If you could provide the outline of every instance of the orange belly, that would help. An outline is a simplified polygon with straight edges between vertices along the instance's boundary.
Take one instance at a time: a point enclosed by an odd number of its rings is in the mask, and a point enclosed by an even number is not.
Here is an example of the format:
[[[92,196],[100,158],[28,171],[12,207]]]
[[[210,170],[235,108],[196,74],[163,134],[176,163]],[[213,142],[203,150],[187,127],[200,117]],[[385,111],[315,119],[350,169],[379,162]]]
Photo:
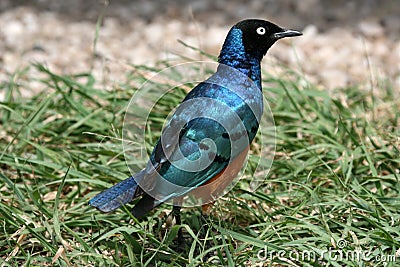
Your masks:
[[[204,202],[203,208],[209,205],[207,204],[214,201],[219,197],[223,195],[224,191],[229,184],[231,184],[242,168],[248,152],[250,147],[248,147],[239,154],[239,155],[234,158],[230,164],[226,167],[218,174],[212,178],[203,185],[191,191],[188,195],[196,198],[199,202],[200,198],[203,204]]]

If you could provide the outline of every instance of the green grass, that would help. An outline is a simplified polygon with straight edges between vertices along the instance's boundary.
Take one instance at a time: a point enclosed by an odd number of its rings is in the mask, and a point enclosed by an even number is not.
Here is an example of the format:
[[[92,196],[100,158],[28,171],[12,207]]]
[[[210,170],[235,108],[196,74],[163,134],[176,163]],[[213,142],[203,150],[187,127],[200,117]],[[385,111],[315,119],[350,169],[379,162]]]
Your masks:
[[[215,203],[208,222],[208,229],[202,227],[199,208],[188,208],[183,210],[184,233],[188,241],[186,251],[177,253],[174,240],[178,229],[167,217],[169,205],[162,205],[140,223],[130,216],[128,207],[109,214],[103,214],[88,206],[87,201],[100,191],[130,175],[121,149],[122,124],[128,102],[140,83],[146,81],[144,73],[154,73],[168,65],[162,63],[156,68],[137,67],[119,84],[106,90],[98,86],[90,73],[66,76],[60,76],[41,65],[30,66],[40,71],[40,79],[27,78],[26,70],[10,75],[9,81],[2,84],[0,89],[7,97],[0,104],[0,195],[0,266],[225,266],[330,266],[382,266],[385,259],[387,266],[397,266],[400,259],[391,257],[400,253],[400,198],[399,103],[393,88],[385,83],[374,91],[355,87],[343,88],[329,92],[306,83],[302,77],[289,71],[280,78],[265,75],[264,86],[275,119],[277,140],[275,160],[266,181],[254,192],[246,191],[243,180],[229,193]],[[158,113],[150,117],[152,127],[148,132],[147,145],[149,150],[159,134],[163,119],[172,104],[182,100],[182,90],[177,90],[168,101],[159,101]],[[32,82],[39,83],[44,90],[30,98],[21,97],[21,90],[30,90]],[[351,258],[358,249],[367,259]],[[137,168],[143,167],[144,162],[135,162]]]

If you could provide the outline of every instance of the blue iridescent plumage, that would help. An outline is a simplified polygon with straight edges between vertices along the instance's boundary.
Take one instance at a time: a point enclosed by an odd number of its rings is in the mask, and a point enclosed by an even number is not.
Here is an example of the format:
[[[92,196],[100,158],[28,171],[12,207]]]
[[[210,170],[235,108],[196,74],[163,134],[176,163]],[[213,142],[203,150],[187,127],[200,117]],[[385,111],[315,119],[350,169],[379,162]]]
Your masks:
[[[298,31],[285,30],[270,22],[261,20],[245,20],[232,27],[227,36],[219,56],[219,66],[216,73],[205,81],[197,85],[184,99],[163,131],[151,154],[147,167],[137,174],[102,192],[90,200],[89,204],[105,212],[111,211],[139,196],[144,195],[132,210],[133,216],[140,217],[161,203],[171,199],[178,199],[188,193],[194,188],[199,187],[218,175],[246,149],[253,140],[257,132],[263,108],[260,62],[273,43],[280,38],[300,35]]]

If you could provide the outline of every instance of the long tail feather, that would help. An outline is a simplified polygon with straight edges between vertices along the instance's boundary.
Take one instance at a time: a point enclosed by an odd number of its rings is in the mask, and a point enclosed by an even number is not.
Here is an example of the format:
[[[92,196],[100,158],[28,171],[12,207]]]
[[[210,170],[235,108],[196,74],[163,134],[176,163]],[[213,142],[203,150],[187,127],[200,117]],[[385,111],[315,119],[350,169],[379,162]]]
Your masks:
[[[133,176],[130,177],[103,191],[94,197],[89,201],[89,205],[94,207],[103,212],[108,212],[112,211],[129,202],[133,199],[139,196],[144,192],[138,186]],[[144,170],[135,175],[137,176],[144,175]]]

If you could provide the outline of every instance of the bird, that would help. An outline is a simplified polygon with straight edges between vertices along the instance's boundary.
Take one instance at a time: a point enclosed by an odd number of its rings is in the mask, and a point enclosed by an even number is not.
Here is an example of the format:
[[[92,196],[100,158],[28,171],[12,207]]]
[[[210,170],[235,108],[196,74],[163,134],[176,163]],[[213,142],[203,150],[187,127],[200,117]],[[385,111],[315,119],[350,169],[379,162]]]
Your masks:
[[[181,224],[180,211],[182,198],[189,195],[199,198],[213,199],[211,195],[219,195],[223,190],[235,177],[242,166],[259,127],[259,123],[263,108],[261,69],[261,61],[273,44],[282,38],[300,36],[300,31],[283,28],[269,21],[261,19],[247,19],[239,22],[231,27],[222,46],[218,59],[217,71],[204,81],[196,85],[185,97],[164,128],[149,157],[149,161],[144,169],[98,194],[89,200],[89,205],[103,212],[110,212],[140,197],[130,213],[137,218],[141,218],[164,202],[173,201],[173,212],[177,224]]]

